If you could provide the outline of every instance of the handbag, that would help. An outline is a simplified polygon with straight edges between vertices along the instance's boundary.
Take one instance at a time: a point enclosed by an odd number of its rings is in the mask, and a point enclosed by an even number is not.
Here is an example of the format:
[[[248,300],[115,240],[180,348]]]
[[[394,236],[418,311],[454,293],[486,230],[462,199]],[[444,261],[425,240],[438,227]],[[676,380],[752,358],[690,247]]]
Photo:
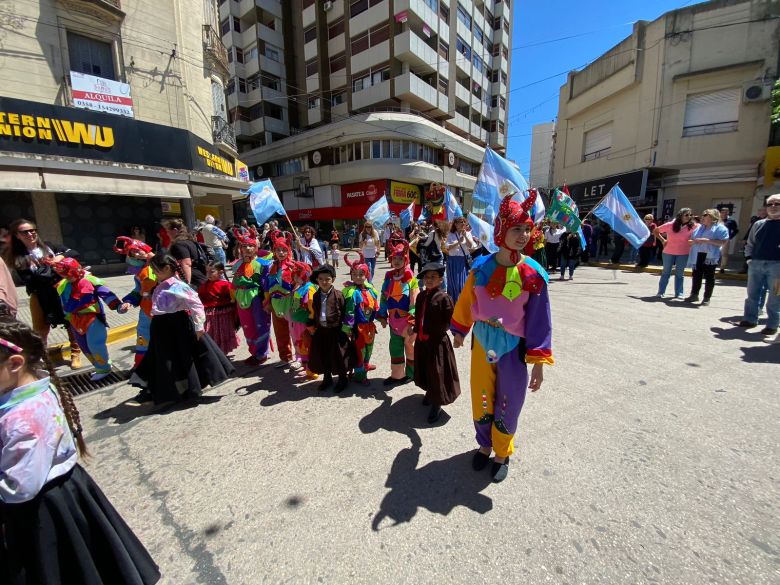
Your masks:
[[[463,248],[461,242],[460,244],[460,239],[458,239],[458,244],[460,249],[463,254],[466,261],[467,270],[471,271],[472,265],[472,258],[470,254],[467,254]]]

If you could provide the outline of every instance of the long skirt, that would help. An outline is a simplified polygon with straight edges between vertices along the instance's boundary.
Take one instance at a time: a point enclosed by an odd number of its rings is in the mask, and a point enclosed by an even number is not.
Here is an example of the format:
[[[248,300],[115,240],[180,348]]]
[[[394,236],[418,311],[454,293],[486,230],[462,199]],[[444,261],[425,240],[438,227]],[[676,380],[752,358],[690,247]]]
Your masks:
[[[427,400],[433,405],[441,406],[451,404],[461,393],[458,370],[453,348],[449,338],[446,334],[439,340],[420,341],[418,334],[414,347],[415,364],[425,364],[424,368],[419,366],[414,369],[414,381],[416,385],[425,391]]]
[[[446,273],[447,291],[456,304],[458,299],[465,284],[468,274],[468,268],[465,256],[457,256],[447,255]]]
[[[205,331],[213,340],[225,355],[229,354],[238,347],[240,343],[236,331],[236,326],[238,319],[235,306],[232,305],[228,306],[206,308],[206,318]]]
[[[345,376],[349,370],[354,369],[356,360],[354,346],[340,327],[329,328],[317,327],[312,337],[309,361],[309,369],[313,372],[319,374]]]
[[[131,378],[130,384],[148,389],[156,403],[201,396],[204,387],[218,385],[234,374],[233,366],[209,335],[205,334],[198,341],[190,317],[183,310],[175,313],[154,316],[152,320],[149,346],[146,354]]]
[[[70,472],[49,482],[33,500],[19,504],[0,504],[0,523],[5,530],[0,530],[0,582],[9,585],[152,585],[160,579],[159,569],[143,545],[108,500],[94,481],[81,466],[76,465]]]

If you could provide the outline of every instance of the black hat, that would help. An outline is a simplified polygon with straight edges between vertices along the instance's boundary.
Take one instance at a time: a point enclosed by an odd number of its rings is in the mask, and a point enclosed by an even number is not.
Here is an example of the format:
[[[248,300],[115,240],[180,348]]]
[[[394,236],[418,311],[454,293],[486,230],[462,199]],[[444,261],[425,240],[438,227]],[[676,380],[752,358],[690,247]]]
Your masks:
[[[317,284],[317,277],[321,274],[328,273],[332,278],[336,279],[336,272],[333,266],[327,264],[323,264],[313,270],[310,279],[311,283]]]
[[[440,276],[444,277],[446,267],[443,263],[435,262],[430,262],[425,265],[421,269],[417,276],[418,280],[423,278],[424,274],[430,271],[434,271],[438,272]]]

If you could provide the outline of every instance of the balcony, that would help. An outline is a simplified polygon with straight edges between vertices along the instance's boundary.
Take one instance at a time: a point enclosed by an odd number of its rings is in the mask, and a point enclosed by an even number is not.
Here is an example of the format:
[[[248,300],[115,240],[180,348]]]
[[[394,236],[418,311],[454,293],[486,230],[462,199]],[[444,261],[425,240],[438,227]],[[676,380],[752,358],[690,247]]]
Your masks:
[[[498,132],[490,132],[489,137],[489,145],[494,146],[504,149],[506,146],[506,134]]]
[[[459,101],[462,102],[462,105],[469,105],[471,101],[471,94],[468,88],[464,87],[461,83],[456,82],[455,86],[456,90],[455,95],[457,100],[461,100]]]
[[[399,59],[422,71],[431,72],[436,71],[436,63],[441,62],[448,63],[444,59],[419,36],[409,29],[395,37],[394,48],[394,56]]]
[[[390,101],[390,81],[388,80],[376,84],[359,91],[352,93],[352,107],[355,111],[368,106]]]
[[[430,85],[414,74],[412,73],[405,73],[395,78],[395,97],[409,103],[413,109],[419,110],[431,116],[442,116],[447,114],[448,101],[446,97],[437,90],[436,87]]]
[[[412,15],[420,19],[420,21],[428,25],[432,30],[434,34],[440,34],[448,39],[448,35],[444,35],[439,29],[440,24],[443,22],[435,12],[421,0],[396,0],[394,6],[394,13],[397,14],[407,11]]]
[[[219,76],[225,83],[230,76],[227,50],[216,30],[210,25],[203,25],[203,42],[204,60]]]
[[[67,7],[68,4],[74,4],[79,8],[83,7],[84,10],[95,8],[99,9],[103,12],[109,14],[117,20],[121,20],[124,18],[125,14],[122,9],[120,0],[76,0],[73,2],[67,2],[64,0],[58,0]]]
[[[218,145],[222,144],[228,147],[234,151],[237,149],[236,138],[234,129],[222,116],[212,116],[212,131],[214,143]]]

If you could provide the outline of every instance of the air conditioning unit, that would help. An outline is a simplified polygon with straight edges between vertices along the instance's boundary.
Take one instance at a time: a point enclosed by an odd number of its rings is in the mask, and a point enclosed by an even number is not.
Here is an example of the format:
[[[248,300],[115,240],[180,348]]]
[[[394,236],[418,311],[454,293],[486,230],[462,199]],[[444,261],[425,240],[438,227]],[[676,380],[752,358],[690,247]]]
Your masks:
[[[326,11],[326,12],[331,10],[333,6],[333,1],[331,0],[325,0],[327,1],[323,2],[323,10]]]
[[[760,102],[770,100],[773,83],[769,81],[756,80],[743,84],[743,103]]]

